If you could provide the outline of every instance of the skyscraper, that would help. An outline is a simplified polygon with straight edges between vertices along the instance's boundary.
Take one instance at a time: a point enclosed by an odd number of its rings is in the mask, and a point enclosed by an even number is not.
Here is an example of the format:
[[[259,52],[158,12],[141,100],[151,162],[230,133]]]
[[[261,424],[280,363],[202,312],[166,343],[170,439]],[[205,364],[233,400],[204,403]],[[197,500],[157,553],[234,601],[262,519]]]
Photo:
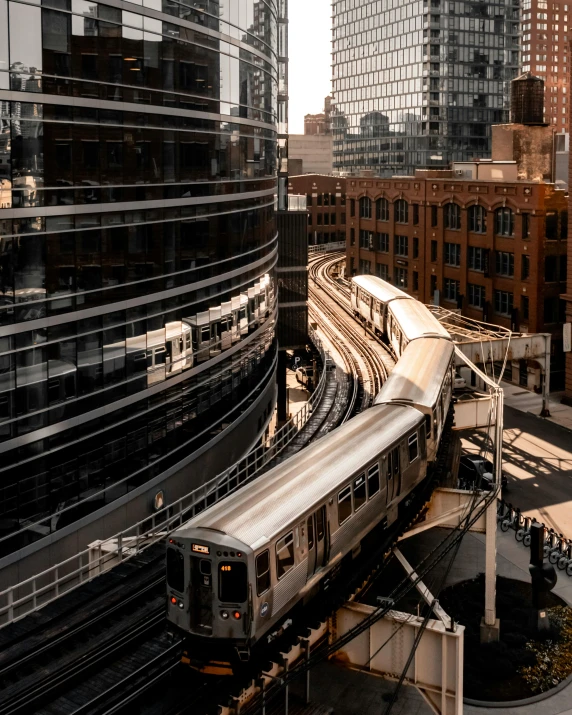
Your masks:
[[[46,0],[40,5],[0,0],[0,570],[22,556],[21,549],[43,566],[142,519],[163,503],[170,503],[222,470],[254,445],[269,421],[275,398],[274,279],[277,245],[274,209],[277,182],[278,9],[276,0],[194,0],[191,5],[169,0],[143,0],[124,9],[122,3],[85,0]]]
[[[378,175],[412,174],[415,167],[445,167],[451,161],[490,156],[491,144],[490,125],[508,121],[510,80],[517,75],[519,66],[519,0],[493,1],[415,0],[400,2],[389,0],[333,0],[333,70],[334,110],[332,114],[332,130],[334,141],[334,169],[345,171],[373,170]]]

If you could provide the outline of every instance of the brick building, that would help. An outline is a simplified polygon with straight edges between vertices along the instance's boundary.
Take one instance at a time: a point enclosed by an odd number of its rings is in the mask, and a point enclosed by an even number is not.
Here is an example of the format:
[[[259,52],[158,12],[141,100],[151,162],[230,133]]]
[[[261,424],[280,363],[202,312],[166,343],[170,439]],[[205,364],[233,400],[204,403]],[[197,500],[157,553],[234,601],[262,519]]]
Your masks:
[[[304,174],[297,176],[290,176],[288,190],[290,194],[301,194],[306,196],[308,219],[308,244],[311,245],[345,240],[347,215],[346,208],[346,178],[315,174]]]
[[[426,303],[436,302],[446,308],[460,309],[465,316],[526,332],[552,332],[552,389],[563,389],[562,329],[564,302],[561,298],[566,286],[566,245],[568,230],[567,197],[551,183],[517,179],[518,169],[515,161],[484,161],[455,164],[451,170],[417,170],[414,176],[385,179],[369,176],[347,177],[347,274],[372,273],[391,282]],[[568,308],[572,318],[572,302]]]
[[[572,38],[572,28],[569,24],[572,20],[572,6],[561,0],[527,0],[522,4],[521,33],[522,53],[521,58],[523,72],[529,72],[545,81],[544,115],[545,121],[555,127],[558,132],[569,132],[568,84],[570,53],[569,43]]]

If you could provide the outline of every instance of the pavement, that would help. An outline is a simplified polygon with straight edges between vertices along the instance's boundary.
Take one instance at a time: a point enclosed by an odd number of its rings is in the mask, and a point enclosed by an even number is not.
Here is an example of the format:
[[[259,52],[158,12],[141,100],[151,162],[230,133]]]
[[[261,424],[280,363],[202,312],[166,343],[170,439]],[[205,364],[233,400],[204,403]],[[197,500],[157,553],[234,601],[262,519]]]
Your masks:
[[[554,392],[549,394],[549,405],[550,417],[544,418],[540,416],[542,408],[542,395],[532,392],[512,383],[501,381],[501,386],[504,391],[504,399],[505,405],[511,407],[520,411],[533,414],[543,421],[555,424],[572,431],[572,406],[565,405],[560,402],[564,392]]]

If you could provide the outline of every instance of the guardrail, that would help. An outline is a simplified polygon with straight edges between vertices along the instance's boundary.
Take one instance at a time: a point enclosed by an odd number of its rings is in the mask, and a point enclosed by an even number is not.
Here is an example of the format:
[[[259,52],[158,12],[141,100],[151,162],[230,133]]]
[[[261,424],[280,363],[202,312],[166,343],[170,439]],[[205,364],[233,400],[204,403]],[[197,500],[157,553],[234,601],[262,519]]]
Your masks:
[[[308,246],[308,254],[311,255],[318,253],[338,251],[345,250],[346,246],[346,241],[338,241],[340,242],[335,242],[313,245]]]
[[[511,529],[515,531],[515,539],[520,542],[526,547],[530,547],[531,539],[531,525],[538,522],[543,526],[545,531],[544,555],[550,562],[568,575],[572,577],[572,540],[556,532],[542,523],[537,521],[534,517],[524,516],[518,507],[514,507],[510,502],[500,499],[497,508],[497,520],[502,531],[507,532]]]
[[[166,505],[151,516],[106,539],[92,543],[87,548],[62,562],[42,572],[0,592],[0,629],[35,611],[117,565],[128,560],[153,544],[165,539],[171,532],[200,512],[232,493],[257,476],[266,465],[283,451],[298,434],[323,396],[331,360],[315,331],[310,328],[309,335],[322,358],[323,370],[315,390],[299,412],[273,434],[234,465],[173,503]]]

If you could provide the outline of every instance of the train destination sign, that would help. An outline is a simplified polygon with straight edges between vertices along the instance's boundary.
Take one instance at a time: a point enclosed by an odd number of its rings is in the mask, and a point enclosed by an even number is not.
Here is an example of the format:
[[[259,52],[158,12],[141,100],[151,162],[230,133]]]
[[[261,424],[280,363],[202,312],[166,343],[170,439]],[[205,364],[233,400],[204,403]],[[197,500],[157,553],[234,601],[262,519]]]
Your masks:
[[[207,546],[193,543],[190,549],[194,552],[207,555],[210,554],[210,548]]]

